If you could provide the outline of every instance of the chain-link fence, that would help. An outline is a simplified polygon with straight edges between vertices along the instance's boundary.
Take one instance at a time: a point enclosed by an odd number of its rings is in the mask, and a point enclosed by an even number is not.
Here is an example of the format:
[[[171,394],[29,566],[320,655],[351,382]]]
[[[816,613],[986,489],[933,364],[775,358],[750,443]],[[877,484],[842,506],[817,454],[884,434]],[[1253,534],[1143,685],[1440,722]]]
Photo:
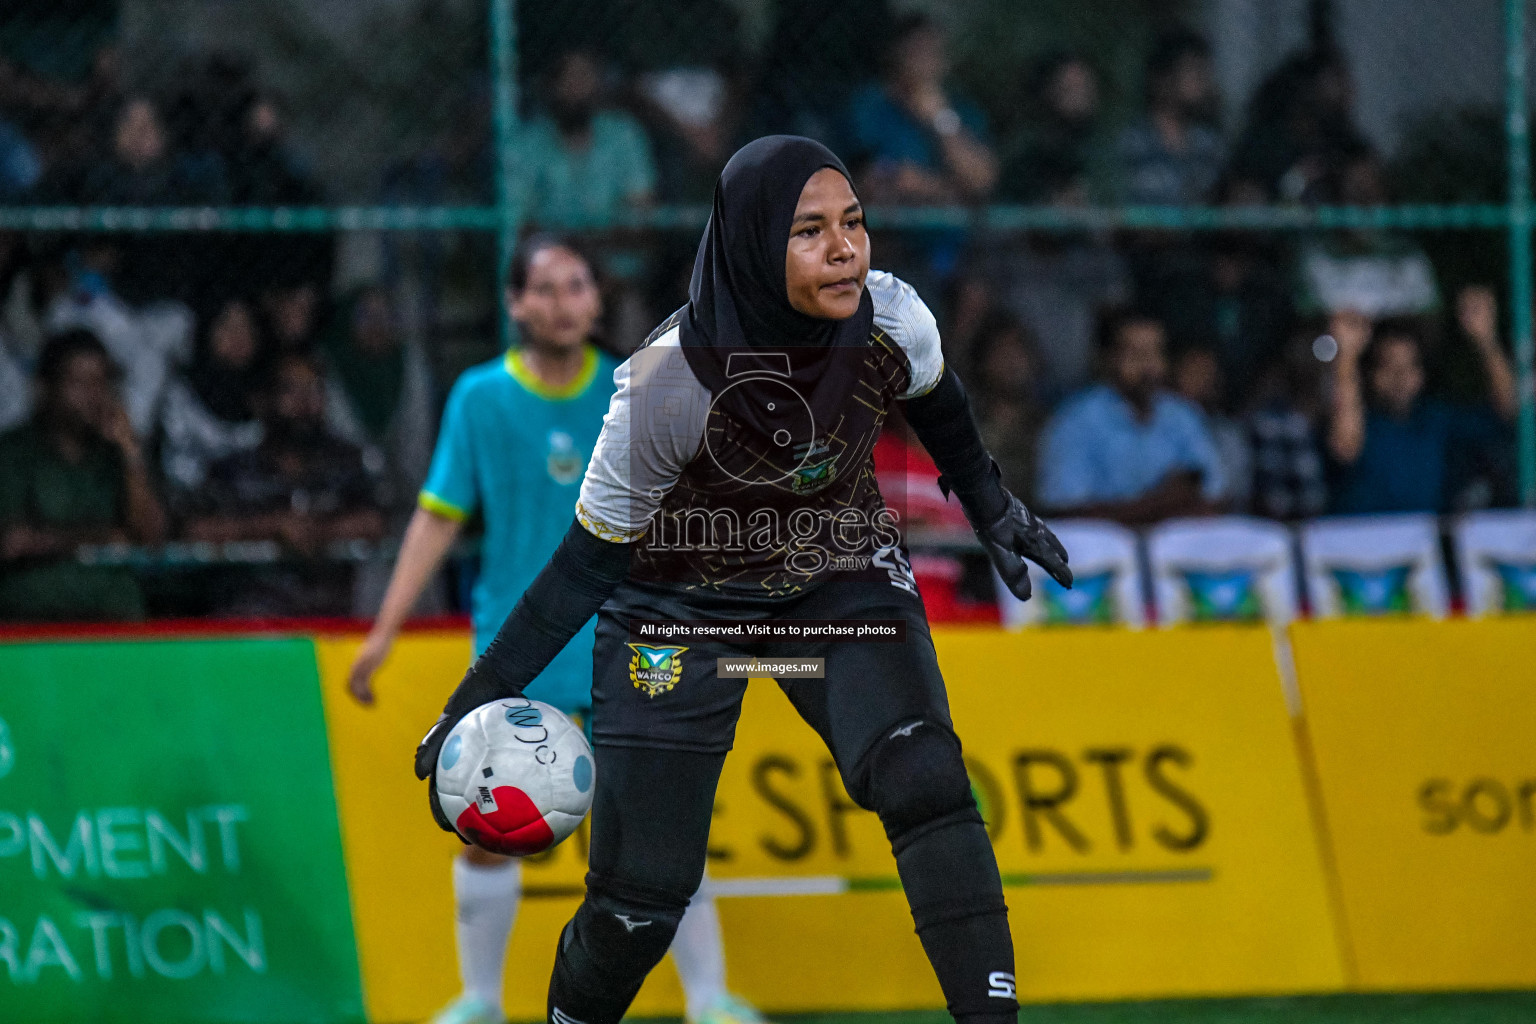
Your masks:
[[[442,398],[460,370],[497,354],[511,335],[499,289],[515,240],[531,228],[577,232],[600,257],[607,292],[604,342],[623,354],[681,302],[716,174],[738,144],[764,133],[795,132],[823,139],[851,165],[870,210],[876,264],[910,280],[939,315],[948,356],[974,383],[987,434],[1016,490],[1035,491],[1037,437],[1062,399],[1092,382],[1103,310],[1131,305],[1164,326],[1174,386],[1251,445],[1241,508],[1286,519],[1340,507],[1338,490],[1307,500],[1252,442],[1254,417],[1278,409],[1321,431],[1343,312],[1417,339],[1428,392],[1499,421],[1483,460],[1446,484],[1448,508],[1536,502],[1536,425],[1531,386],[1531,281],[1525,6],[1522,0],[1396,3],[1341,0],[847,2],[831,7],[808,0],[369,0],[10,0],[0,15],[0,421],[22,422],[44,337],[73,325],[94,329],[126,375],[129,412],[176,507],[198,497],[198,468],[177,465],[176,396],[189,388],[204,406],[225,400],[241,373],[209,368],[222,339],[248,331],[252,365],[283,351],[316,351],[349,434],[383,466],[389,505],[406,508],[422,475]],[[1491,289],[1496,342],[1520,383],[1504,392],[1485,335]]]

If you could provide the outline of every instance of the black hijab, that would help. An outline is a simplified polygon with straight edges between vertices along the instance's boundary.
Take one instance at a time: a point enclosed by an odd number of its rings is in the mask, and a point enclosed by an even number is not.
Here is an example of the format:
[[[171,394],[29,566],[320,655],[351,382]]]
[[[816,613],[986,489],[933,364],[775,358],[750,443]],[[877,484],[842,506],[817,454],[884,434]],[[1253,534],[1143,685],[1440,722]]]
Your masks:
[[[717,398],[716,407],[770,437],[781,427],[787,406],[780,402],[777,417],[751,395],[755,388],[732,388],[729,396],[721,396],[746,367],[767,372],[788,383],[806,402],[815,423],[836,423],[835,410],[845,405],[871,340],[873,304],[866,290],[854,315],[844,320],[819,319],[794,310],[788,299],[785,260],[795,208],[807,180],[819,170],[830,167],[852,180],[839,158],[819,142],[797,136],[777,135],[760,138],[739,149],[725,166],[715,188],[712,213],[701,240],[680,325],[682,349],[696,377]]]

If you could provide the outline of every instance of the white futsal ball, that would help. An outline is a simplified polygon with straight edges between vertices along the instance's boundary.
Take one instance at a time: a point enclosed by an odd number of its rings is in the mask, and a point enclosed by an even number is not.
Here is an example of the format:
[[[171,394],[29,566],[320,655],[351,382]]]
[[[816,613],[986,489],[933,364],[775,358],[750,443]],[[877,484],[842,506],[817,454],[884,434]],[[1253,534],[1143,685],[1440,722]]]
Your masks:
[[[596,780],[592,751],[580,727],[554,706],[521,697],[484,704],[454,726],[440,751],[434,782],[442,809],[464,839],[488,851],[509,855],[535,854],[553,846],[573,833],[590,808]]]

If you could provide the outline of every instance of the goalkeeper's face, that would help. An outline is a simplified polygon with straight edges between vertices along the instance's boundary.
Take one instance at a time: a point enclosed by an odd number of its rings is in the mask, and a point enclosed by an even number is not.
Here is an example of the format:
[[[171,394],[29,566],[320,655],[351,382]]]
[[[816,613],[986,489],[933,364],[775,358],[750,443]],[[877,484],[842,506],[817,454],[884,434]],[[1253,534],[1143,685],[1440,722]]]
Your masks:
[[[796,311],[822,319],[842,320],[854,315],[859,306],[870,261],[870,245],[862,207],[846,177],[830,166],[813,174],[802,190],[791,226],[786,255],[785,273],[789,302]]]

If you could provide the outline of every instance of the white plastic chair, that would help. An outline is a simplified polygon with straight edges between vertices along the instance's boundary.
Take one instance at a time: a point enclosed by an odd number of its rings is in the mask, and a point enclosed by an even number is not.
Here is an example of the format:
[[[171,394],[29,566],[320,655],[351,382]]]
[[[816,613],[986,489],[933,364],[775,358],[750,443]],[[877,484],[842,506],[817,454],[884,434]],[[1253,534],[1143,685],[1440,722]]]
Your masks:
[[[1440,618],[1446,615],[1448,599],[1436,517],[1425,514],[1403,514],[1319,519],[1303,525],[1301,533],[1306,580],[1315,618],[1393,615],[1415,613]]]
[[[1454,539],[1467,614],[1471,616],[1486,616],[1509,612],[1536,611],[1536,511],[1486,511],[1465,515],[1455,526]]]
[[[1010,629],[1036,625],[1087,625],[1122,624],[1140,628],[1144,624],[1143,589],[1136,534],[1114,523],[1094,520],[1066,520],[1049,524],[1067,550],[1075,581],[1073,589],[1065,590],[1036,565],[1030,564],[1033,597],[1027,602],[1018,601],[994,573],[1002,624]]]
[[[1168,520],[1148,530],[1146,539],[1159,625],[1171,625],[1188,622],[1270,622],[1281,626],[1295,618],[1299,604],[1291,534],[1287,528],[1270,520],[1233,516]]]

